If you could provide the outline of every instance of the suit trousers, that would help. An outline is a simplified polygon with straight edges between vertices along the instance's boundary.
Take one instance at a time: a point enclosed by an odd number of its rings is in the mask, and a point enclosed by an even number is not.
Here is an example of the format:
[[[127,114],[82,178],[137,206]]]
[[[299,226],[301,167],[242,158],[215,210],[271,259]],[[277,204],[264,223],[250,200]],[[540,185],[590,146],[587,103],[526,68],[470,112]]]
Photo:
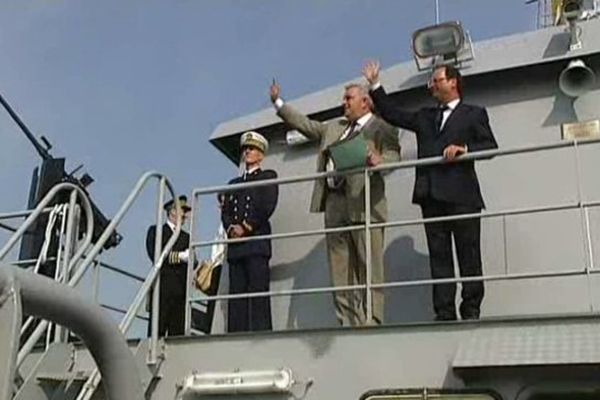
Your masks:
[[[366,284],[366,235],[364,229],[350,232],[329,233],[326,235],[327,251],[332,283],[336,287]],[[362,290],[334,292],[333,297],[336,315],[339,322],[342,326],[357,326],[372,322],[377,323],[382,323],[384,318],[384,297],[382,289],[375,289],[373,293],[373,321],[367,321],[366,302],[366,292]],[[325,228],[331,228],[363,224],[363,221],[351,221],[348,215],[346,204],[346,198],[343,192],[330,190],[327,194],[325,213]],[[381,228],[371,229],[371,265],[372,283],[382,283],[384,279],[383,250],[384,234]]]
[[[269,258],[263,256],[253,255],[228,260],[229,268],[229,276],[230,294],[237,294],[269,291],[270,277]],[[229,300],[228,307],[228,332],[257,331],[271,330],[272,326],[270,300],[269,296],[259,297],[236,299]]]
[[[470,218],[472,219],[426,223],[425,228],[429,252],[431,274],[433,279],[451,278],[455,277],[452,249],[452,236],[454,239],[461,277],[482,276],[482,267],[480,247],[480,218]],[[455,305],[456,283],[434,284],[433,289],[433,302],[436,319],[447,320],[456,319],[456,309]],[[460,307],[460,313],[463,319],[479,318],[480,307],[484,294],[484,288],[483,281],[462,283],[462,301]],[[477,207],[449,203],[431,199],[421,204],[423,218],[430,218],[471,213],[478,213],[482,210]]]
[[[178,276],[163,274],[161,276],[159,300],[158,333],[159,337],[170,336],[177,336],[184,335],[185,331],[185,287],[182,287],[181,280]],[[150,303],[149,314],[150,318],[148,326],[148,336],[151,336],[152,316],[152,302],[150,297]]]

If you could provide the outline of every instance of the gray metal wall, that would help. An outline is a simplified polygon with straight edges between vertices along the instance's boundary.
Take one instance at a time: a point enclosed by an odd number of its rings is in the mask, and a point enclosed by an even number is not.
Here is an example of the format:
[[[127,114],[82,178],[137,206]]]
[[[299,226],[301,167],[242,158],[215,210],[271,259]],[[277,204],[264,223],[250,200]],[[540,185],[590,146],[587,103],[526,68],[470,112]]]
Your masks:
[[[178,383],[191,373],[275,370],[284,367],[290,368],[297,383],[294,387],[294,396],[277,394],[202,396],[203,399],[295,399],[314,400],[330,399],[358,400],[362,394],[373,389],[388,389],[429,388],[494,390],[505,400],[526,400],[535,388],[553,387],[565,390],[572,390],[594,385],[598,391],[598,320],[593,318],[572,318],[568,319],[524,319],[517,321],[503,321],[408,325],[403,327],[370,327],[358,330],[341,328],[290,332],[226,335],[167,339],[164,348],[164,360],[160,369],[160,378],[150,391],[152,399],[176,399]],[[85,350],[79,350],[75,357],[79,369],[90,369],[92,361]],[[100,392],[96,399],[104,398]]]

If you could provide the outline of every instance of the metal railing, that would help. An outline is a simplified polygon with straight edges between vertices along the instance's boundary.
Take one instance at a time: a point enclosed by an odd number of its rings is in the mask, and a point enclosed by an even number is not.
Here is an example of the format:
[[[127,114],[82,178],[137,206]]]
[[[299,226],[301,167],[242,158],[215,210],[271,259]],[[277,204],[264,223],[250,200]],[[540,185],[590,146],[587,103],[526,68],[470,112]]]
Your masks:
[[[157,229],[155,241],[155,254],[154,267],[148,275],[144,278],[97,260],[98,255],[110,237],[149,181],[155,177],[159,182],[156,212],[156,226],[162,227],[163,207],[166,187],[169,191],[172,199],[176,198],[175,191],[166,177],[156,172],[147,172],[138,181],[125,201],[95,243],[91,245],[93,226],[93,216],[90,203],[83,191],[75,185],[62,183],[52,188],[34,210],[12,213],[0,214],[0,219],[27,217],[0,251],[0,261],[9,252],[38,217],[44,212],[49,212],[53,208],[45,208],[59,191],[71,189],[69,213],[67,218],[65,248],[67,249],[73,246],[72,240],[75,224],[76,195],[80,196],[86,218],[87,229],[82,243],[74,254],[63,253],[60,258],[66,260],[66,268],[63,272],[66,284],[72,287],[77,285],[91,265],[95,265],[94,290],[94,297],[97,297],[97,276],[100,267],[143,282],[132,303],[126,311],[115,307],[103,305],[108,309],[125,314],[119,326],[120,331],[126,334],[134,319],[141,317],[136,314],[151,290],[154,306],[151,317],[152,325],[149,363],[157,363],[158,331],[158,299],[160,280],[160,267],[176,241],[181,229],[181,221],[177,222],[173,234],[163,248],[162,243],[162,229]],[[41,320],[17,353],[16,367],[19,367],[41,337],[48,325],[48,321]],[[85,383],[78,397],[79,400],[91,398],[101,378],[96,369]],[[24,265],[30,264],[32,260],[25,260]],[[181,206],[175,202],[178,212]]]
[[[235,294],[226,294],[210,296],[187,296],[186,301],[186,334],[192,333],[190,322],[191,304],[198,301],[212,301],[244,298],[304,295],[344,291],[365,290],[367,302],[367,318],[372,319],[372,289],[430,285],[434,284],[508,280],[581,275],[588,275],[588,290],[591,291],[590,274],[596,273],[588,208],[600,206],[600,201],[583,201],[583,184],[581,173],[580,146],[598,144],[600,139],[564,141],[546,144],[473,152],[464,155],[451,162],[460,162],[480,160],[501,156],[530,153],[567,148],[573,148],[573,153],[577,186],[577,202],[543,206],[507,209],[496,211],[438,217],[388,221],[375,223],[371,221],[370,192],[370,176],[376,172],[436,165],[448,163],[442,156],[383,164],[373,167],[342,172],[333,171],[316,173],[230,185],[223,185],[193,190],[191,223],[190,266],[196,262],[193,249],[207,247],[216,244],[227,244],[247,242],[266,239],[281,239],[321,235],[329,233],[365,230],[366,244],[370,243],[370,233],[371,229],[417,225],[423,225],[427,223],[478,218],[488,218],[576,209],[580,210],[582,229],[584,240],[585,267],[578,269],[573,269],[554,272],[519,273],[438,279],[430,279],[377,283],[371,282],[371,246],[366,245],[366,284],[346,286],[332,286]],[[230,192],[247,188],[271,185],[282,185],[315,180],[335,176],[346,175],[363,173],[365,181],[365,223],[342,227],[317,229],[252,236],[243,238],[216,240],[194,240],[194,224],[199,208],[199,196]]]
[[[163,262],[178,238],[181,228],[181,220],[177,221],[173,234],[166,244],[162,246],[162,228],[163,207],[166,187],[174,200],[177,196],[171,184],[166,177],[156,172],[146,172],[138,181],[136,185],[111,222],[107,227],[95,247],[91,249],[83,263],[82,268],[89,266],[99,251],[103,242],[107,240],[139,195],[144,187],[151,178],[155,178],[159,180],[156,211],[156,233],[155,240],[154,265],[138,290],[132,303],[126,311],[119,325],[119,329],[126,335],[139,310],[151,290],[152,294],[151,333],[148,364],[156,364],[158,359],[158,324],[160,277],[159,272]],[[93,395],[102,378],[96,368],[86,381],[76,400],[89,400]],[[175,202],[177,212],[181,212],[179,203]]]

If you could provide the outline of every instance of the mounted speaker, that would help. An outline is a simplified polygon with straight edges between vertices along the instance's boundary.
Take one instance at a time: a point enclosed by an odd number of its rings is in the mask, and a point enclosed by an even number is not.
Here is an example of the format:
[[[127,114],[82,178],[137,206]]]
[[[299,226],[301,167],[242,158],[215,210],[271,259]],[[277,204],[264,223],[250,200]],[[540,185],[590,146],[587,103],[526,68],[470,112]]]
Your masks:
[[[595,73],[580,59],[576,59],[571,61],[565,69],[561,73],[559,77],[559,87],[563,93],[570,97],[578,97],[592,89],[595,83],[596,77]]]

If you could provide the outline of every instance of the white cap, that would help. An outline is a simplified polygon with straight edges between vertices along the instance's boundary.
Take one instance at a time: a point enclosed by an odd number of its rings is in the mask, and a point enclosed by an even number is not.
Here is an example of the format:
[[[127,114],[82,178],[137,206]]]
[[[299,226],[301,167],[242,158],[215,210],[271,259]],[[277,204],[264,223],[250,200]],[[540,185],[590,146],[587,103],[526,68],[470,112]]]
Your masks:
[[[269,144],[266,138],[262,135],[253,131],[249,131],[242,134],[240,141],[240,147],[248,146],[252,146],[257,148],[264,153],[268,151]]]

